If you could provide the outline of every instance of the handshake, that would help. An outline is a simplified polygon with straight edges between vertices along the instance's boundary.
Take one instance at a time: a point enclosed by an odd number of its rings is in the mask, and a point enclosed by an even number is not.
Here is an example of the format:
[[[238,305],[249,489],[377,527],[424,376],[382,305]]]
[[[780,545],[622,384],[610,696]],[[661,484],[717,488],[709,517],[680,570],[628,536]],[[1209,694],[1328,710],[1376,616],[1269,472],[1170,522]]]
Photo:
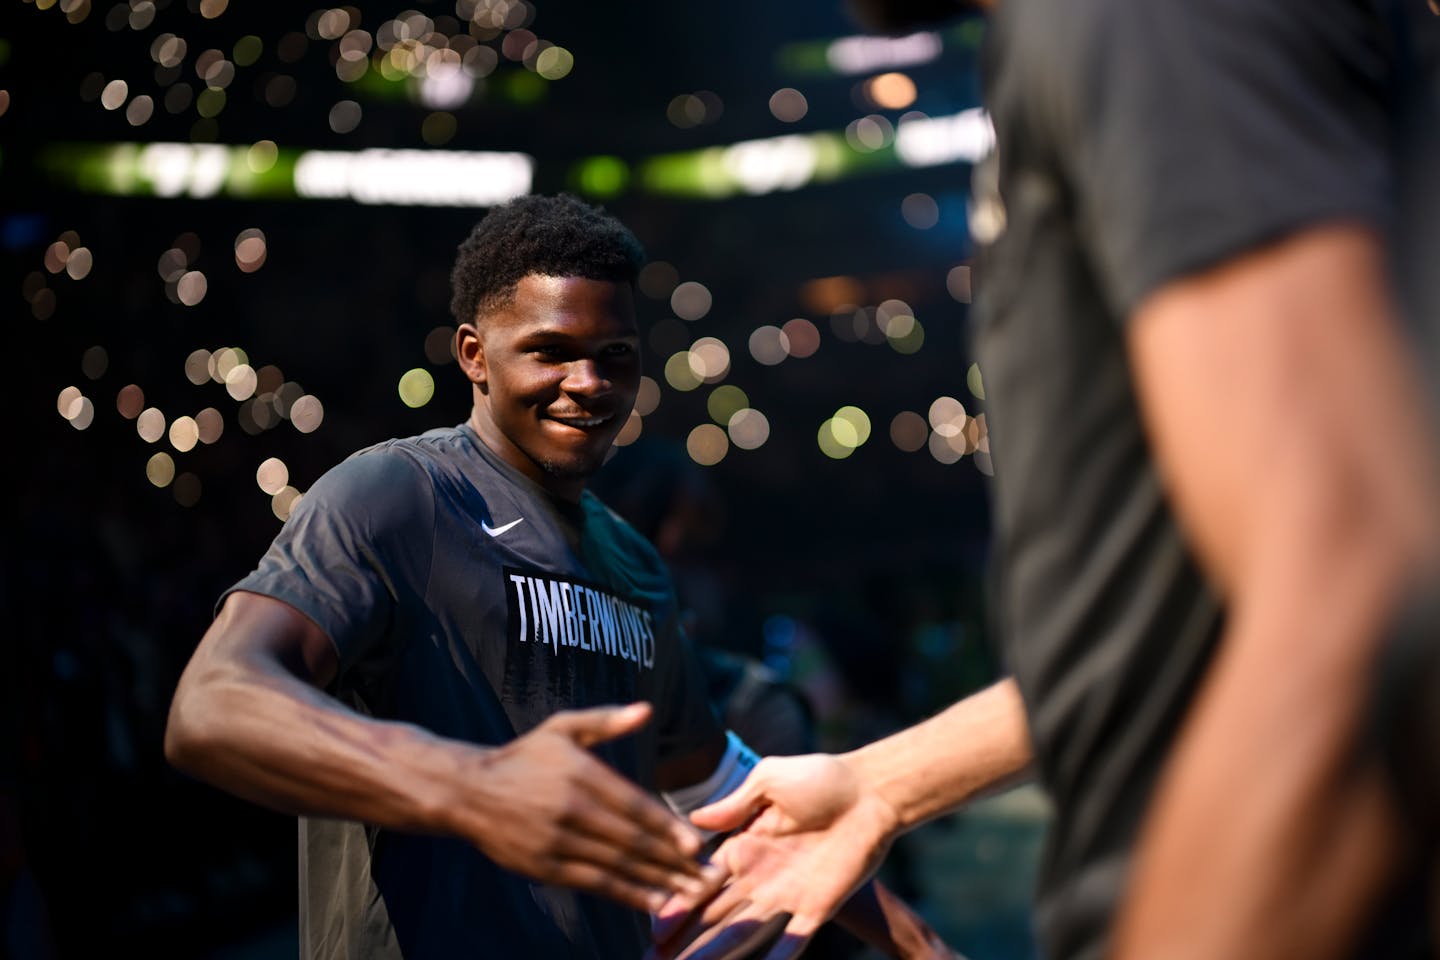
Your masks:
[[[885,955],[907,958],[952,958],[957,957],[909,907],[878,883],[868,882],[903,826],[893,807],[860,775],[846,756],[816,755],[763,759],[732,794],[690,815],[699,828],[720,833],[699,887],[689,887],[672,895],[655,913],[652,934],[655,943],[645,960],[779,960],[799,955],[822,925],[831,918]]]

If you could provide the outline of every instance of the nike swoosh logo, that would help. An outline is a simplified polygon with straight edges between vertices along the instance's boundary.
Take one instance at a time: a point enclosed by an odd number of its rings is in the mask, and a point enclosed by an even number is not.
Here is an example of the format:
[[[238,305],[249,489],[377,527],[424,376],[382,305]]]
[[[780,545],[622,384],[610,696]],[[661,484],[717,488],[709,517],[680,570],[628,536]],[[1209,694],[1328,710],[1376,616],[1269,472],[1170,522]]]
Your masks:
[[[482,520],[482,530],[491,537],[497,537],[522,522],[524,518],[522,517],[497,527],[491,527]]]

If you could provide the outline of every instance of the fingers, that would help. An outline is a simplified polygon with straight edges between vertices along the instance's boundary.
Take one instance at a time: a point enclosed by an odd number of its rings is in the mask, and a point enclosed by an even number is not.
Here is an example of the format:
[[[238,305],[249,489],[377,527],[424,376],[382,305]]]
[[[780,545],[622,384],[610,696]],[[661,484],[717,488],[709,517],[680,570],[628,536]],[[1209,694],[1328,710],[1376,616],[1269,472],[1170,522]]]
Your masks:
[[[656,945],[655,956],[670,957],[709,941],[727,927],[729,918],[750,904],[744,883],[732,883],[706,896],[679,894],[667,901],[659,910],[652,926],[652,939]]]
[[[567,861],[559,864],[550,875],[549,881],[614,900],[641,911],[650,912],[658,908],[666,899],[666,893],[646,884],[626,878],[598,865],[581,861]]]
[[[767,801],[763,779],[764,760],[737,789],[719,801],[694,811],[690,817],[692,823],[704,829],[720,832],[732,831],[746,824]]]
[[[588,864],[606,871],[625,881],[646,887],[657,894],[658,900],[646,908],[651,912],[658,911],[670,899],[676,896],[694,897],[703,900],[712,896],[721,882],[715,878],[715,872],[696,874],[646,860],[636,859],[632,852],[603,839],[578,834],[567,837],[557,851],[557,856],[569,861]]]
[[[700,835],[649,795],[596,760],[596,771],[589,781],[590,795],[614,816],[596,819],[593,832],[627,848],[635,854],[692,875],[700,873],[700,865],[695,859],[703,845]]]
[[[598,743],[624,736],[639,730],[650,720],[653,711],[651,705],[642,701],[623,706],[610,706],[560,712],[551,716],[541,726],[554,732],[558,732],[570,737],[578,745],[588,748]]]

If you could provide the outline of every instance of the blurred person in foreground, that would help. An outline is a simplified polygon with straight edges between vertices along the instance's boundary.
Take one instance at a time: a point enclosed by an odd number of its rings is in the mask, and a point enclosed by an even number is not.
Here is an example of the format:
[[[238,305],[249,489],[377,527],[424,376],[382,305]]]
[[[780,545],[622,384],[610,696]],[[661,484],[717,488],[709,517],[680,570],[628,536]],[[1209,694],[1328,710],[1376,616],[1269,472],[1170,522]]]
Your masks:
[[[1003,639],[1011,678],[908,730],[845,755],[764,761],[736,795],[692,817],[707,829],[738,829],[715,857],[736,879],[697,913],[684,895],[661,911],[659,953],[703,955],[766,916],[794,914],[774,956],[789,956],[903,831],[1019,775],[1030,764],[1056,805],[1036,910],[1046,954],[1054,958],[1410,957],[1427,955],[1425,903],[1437,917],[1435,833],[1440,813],[1440,648],[1434,602],[1440,527],[1435,430],[1426,376],[1440,314],[1440,279],[1429,265],[1440,224],[1440,23],[1423,0],[1210,0],[999,0],[987,39],[987,101],[997,133],[996,154],[977,172],[974,203],[991,232],[976,281],[976,344],[991,427]],[[910,13],[954,13],[958,3],[866,3],[898,28]]]
[[[570,957],[600,960],[638,956],[648,941],[648,917],[668,892],[703,889],[699,834],[676,817],[733,789],[754,765],[754,753],[720,725],[709,705],[694,653],[678,628],[674,590],[656,550],[585,490],[633,406],[641,375],[632,287],[642,255],[635,237],[615,219],[570,197],[526,197],[490,211],[461,246],[452,277],[459,367],[473,384],[473,412],[467,423],[363,449],[324,475],[297,506],[257,569],[229,590],[179,683],[167,727],[166,754],[176,766],[240,796],[299,816],[302,955],[334,958]],[[857,910],[867,933],[893,956],[943,956],[922,923],[891,897],[870,889]],[[668,809],[636,784],[663,790]]]

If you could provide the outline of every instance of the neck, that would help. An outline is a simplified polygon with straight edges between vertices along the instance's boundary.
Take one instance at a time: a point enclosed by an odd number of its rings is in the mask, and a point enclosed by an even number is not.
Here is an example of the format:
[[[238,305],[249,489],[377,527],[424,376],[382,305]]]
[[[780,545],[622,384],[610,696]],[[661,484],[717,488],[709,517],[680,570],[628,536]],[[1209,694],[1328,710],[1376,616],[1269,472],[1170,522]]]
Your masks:
[[[580,503],[586,480],[555,476],[542,465],[532,460],[503,434],[484,411],[480,403],[475,402],[468,422],[480,440],[491,452],[556,497],[572,503]]]

